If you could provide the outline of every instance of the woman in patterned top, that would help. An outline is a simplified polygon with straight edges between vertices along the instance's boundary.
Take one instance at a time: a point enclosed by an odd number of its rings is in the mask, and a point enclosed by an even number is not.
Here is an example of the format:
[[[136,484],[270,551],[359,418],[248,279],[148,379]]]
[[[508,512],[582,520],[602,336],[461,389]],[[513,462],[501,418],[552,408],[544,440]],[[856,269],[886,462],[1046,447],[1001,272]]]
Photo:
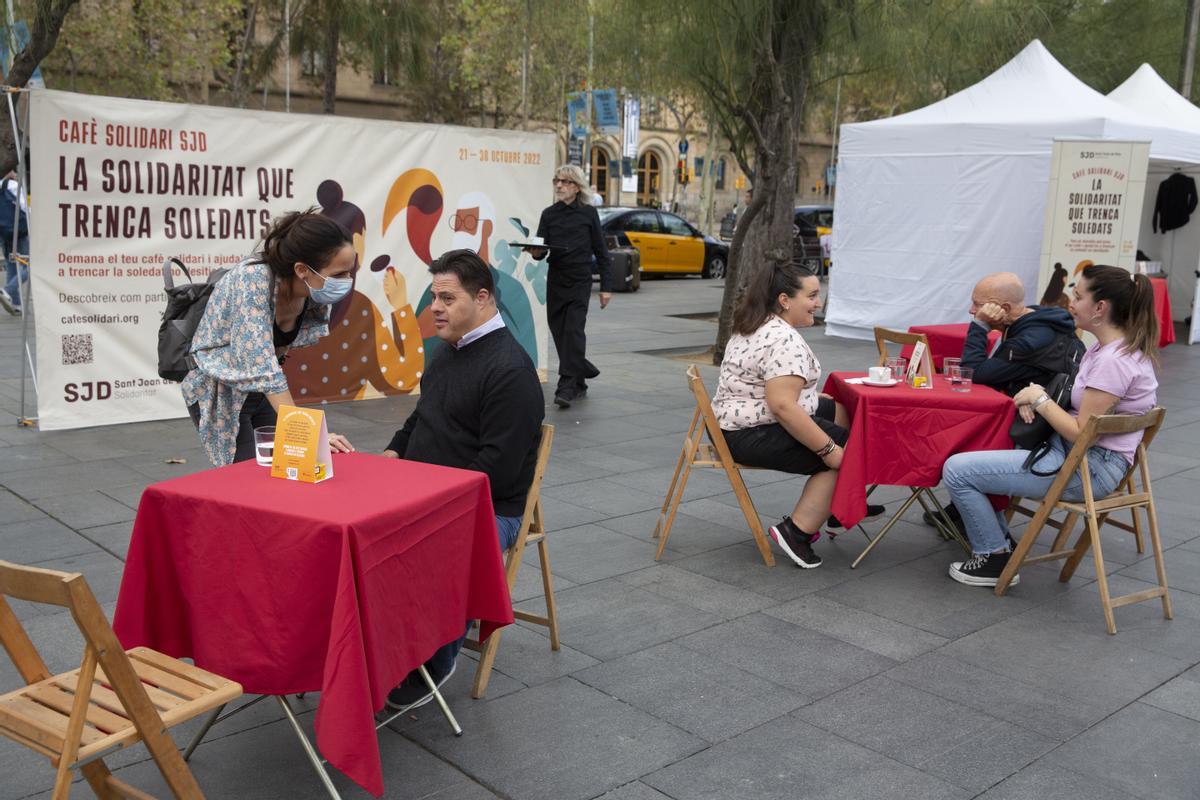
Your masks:
[[[329,308],[349,291],[356,256],[350,235],[339,223],[311,211],[291,213],[277,220],[264,238],[262,250],[223,276],[215,286],[193,339],[191,352],[197,364],[182,381],[183,396],[209,458],[216,467],[254,457],[253,428],[275,424],[278,407],[295,404],[281,366],[289,348],[309,345],[328,334]],[[331,448],[340,453],[354,450],[343,436],[330,434]]]
[[[816,391],[821,372],[818,360],[797,329],[814,325],[814,312],[822,307],[819,281],[811,271],[789,263],[760,270],[745,289],[733,314],[733,335],[727,344],[713,406],[734,460],[742,464],[810,476],[792,513],[770,529],[770,536],[797,565],[807,569],[819,566],[822,560],[811,548],[829,514],[837,473],[848,436],[846,411],[829,397]],[[882,513],[882,506],[870,506],[869,515]]]

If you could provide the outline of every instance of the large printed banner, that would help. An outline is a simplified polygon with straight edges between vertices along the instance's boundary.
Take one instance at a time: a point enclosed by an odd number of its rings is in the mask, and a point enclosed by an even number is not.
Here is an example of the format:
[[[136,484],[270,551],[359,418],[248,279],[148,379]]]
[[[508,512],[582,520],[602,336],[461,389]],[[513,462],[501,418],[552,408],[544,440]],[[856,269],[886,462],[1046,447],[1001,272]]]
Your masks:
[[[32,93],[32,276],[36,323],[40,428],[58,429],[179,417],[186,414],[178,386],[157,378],[157,331],[165,301],[160,267],[167,256],[178,257],[199,281],[215,268],[233,266],[254,251],[273,218],[291,210],[315,207],[351,230],[359,259],[353,292],[333,308],[331,334],[315,346],[293,351],[285,365],[294,398],[304,404],[360,399],[413,392],[428,356],[438,346],[430,316],[427,265],[445,250],[467,247],[483,254],[492,265],[503,320],[544,373],[547,349],[545,314],[546,265],[506,245],[535,230],[541,209],[552,201],[553,135],[181,105],[42,91]]]
[[[1042,305],[1065,304],[1069,286],[1083,268],[1091,264],[1106,264],[1132,270],[1136,256],[1149,157],[1150,142],[1099,140],[1056,140],[1053,145],[1037,300]]]

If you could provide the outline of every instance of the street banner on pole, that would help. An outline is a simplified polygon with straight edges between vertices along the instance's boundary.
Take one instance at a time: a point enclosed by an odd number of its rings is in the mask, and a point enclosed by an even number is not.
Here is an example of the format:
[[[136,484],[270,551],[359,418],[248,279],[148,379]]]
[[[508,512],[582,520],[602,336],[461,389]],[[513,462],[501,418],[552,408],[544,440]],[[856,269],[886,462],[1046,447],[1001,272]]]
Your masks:
[[[525,239],[550,201],[550,180],[555,160],[553,135],[160,103],[39,90],[32,93],[32,196],[39,212],[31,216],[31,267],[36,323],[40,428],[59,429],[186,416],[178,385],[158,378],[156,346],[165,297],[161,267],[168,255],[179,258],[200,282],[216,267],[233,267],[255,251],[275,216],[312,206],[349,229],[358,257],[353,292],[333,307],[329,335],[310,347],[293,350],[284,364],[294,398],[302,405],[409,393],[417,388],[427,355],[440,346],[431,321],[428,266],[437,255],[452,248],[473,248],[492,264],[502,318],[542,372],[546,368],[545,265],[507,246],[507,241]],[[176,269],[175,282],[188,280]]]
[[[587,97],[585,93],[572,93],[568,95],[567,103],[570,138],[583,139],[589,134],[589,120],[587,106]]]
[[[636,163],[640,138],[640,101],[635,98],[626,98],[624,105],[624,131],[622,155],[625,159],[629,159],[629,163]],[[636,171],[632,169],[625,169],[622,173],[622,191],[637,192],[637,180]]]
[[[596,115],[596,123],[599,133],[607,135],[620,133],[622,120],[618,104],[616,89],[599,89],[592,92]]]
[[[1067,286],[1076,280],[1079,272],[1089,264],[1107,264],[1133,271],[1148,167],[1150,143],[1145,141],[1083,140],[1055,140],[1053,146],[1038,288],[1034,302],[1053,305],[1069,294]]]

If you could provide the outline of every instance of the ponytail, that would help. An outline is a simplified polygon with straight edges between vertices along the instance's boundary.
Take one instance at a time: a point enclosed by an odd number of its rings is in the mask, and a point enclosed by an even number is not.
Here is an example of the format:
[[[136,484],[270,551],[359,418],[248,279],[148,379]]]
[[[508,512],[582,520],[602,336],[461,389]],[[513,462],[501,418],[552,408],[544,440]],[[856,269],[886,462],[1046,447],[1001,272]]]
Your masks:
[[[770,315],[779,311],[778,297],[781,293],[791,296],[800,291],[804,280],[815,275],[808,269],[791,262],[772,266],[765,266],[757,270],[746,283],[735,305],[732,323],[732,328],[735,333],[747,336],[751,335],[769,319]]]
[[[1154,303],[1153,286],[1145,274],[1133,274],[1121,268],[1103,265],[1091,265],[1083,269],[1082,276],[1087,282],[1093,302],[1108,301],[1111,307],[1110,320],[1124,335],[1124,351],[1131,353],[1140,352],[1157,364],[1157,354],[1160,326]]]
[[[294,263],[301,262],[307,264],[315,271],[324,268],[345,245],[353,243],[349,232],[338,222],[320,214],[313,208],[306,211],[295,211],[276,219],[265,235],[256,261],[268,266],[276,278],[282,281],[288,280],[294,273]]]

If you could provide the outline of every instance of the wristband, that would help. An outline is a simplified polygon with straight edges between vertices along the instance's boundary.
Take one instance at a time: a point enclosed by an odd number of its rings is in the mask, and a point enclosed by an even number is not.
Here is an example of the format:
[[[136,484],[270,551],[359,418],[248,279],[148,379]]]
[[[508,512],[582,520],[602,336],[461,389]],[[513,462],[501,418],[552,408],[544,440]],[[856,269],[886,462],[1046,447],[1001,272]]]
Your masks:
[[[1032,409],[1036,412],[1042,405],[1050,401],[1051,399],[1048,394],[1044,393],[1032,404]]]
[[[819,450],[815,453],[819,458],[823,459],[831,453],[837,445],[831,437],[826,444]]]

